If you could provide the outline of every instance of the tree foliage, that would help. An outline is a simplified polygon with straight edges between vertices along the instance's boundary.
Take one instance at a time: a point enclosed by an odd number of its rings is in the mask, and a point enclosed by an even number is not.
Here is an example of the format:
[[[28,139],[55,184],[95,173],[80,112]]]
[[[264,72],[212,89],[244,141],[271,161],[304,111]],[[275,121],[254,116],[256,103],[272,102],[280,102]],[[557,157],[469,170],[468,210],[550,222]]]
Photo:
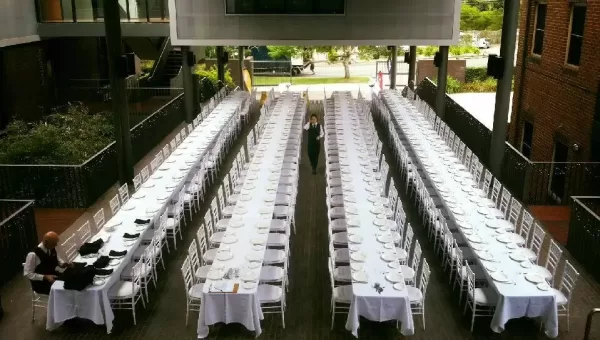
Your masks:
[[[464,31],[473,30],[488,30],[493,31],[502,29],[503,9],[487,9],[483,10],[477,6],[466,4],[462,4],[461,10],[460,29]],[[487,6],[488,1],[483,4]]]

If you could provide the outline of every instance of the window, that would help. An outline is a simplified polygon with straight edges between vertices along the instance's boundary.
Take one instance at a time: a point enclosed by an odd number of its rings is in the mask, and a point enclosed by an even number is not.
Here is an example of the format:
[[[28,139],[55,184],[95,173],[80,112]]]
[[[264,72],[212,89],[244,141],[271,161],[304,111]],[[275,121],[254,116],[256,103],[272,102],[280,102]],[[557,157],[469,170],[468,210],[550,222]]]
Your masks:
[[[538,55],[542,55],[543,46],[543,42],[545,29],[545,25],[547,9],[547,4],[538,4],[536,11],[536,16],[534,36],[533,47],[532,53]]]
[[[586,7],[579,5],[573,5],[571,12],[571,18],[569,38],[568,47],[567,60],[567,64],[572,65],[578,66],[580,63],[581,54],[586,14]]]
[[[521,148],[521,152],[525,157],[530,158],[531,154],[532,147],[533,129],[533,124],[528,121],[524,121],[523,128],[522,137]]]

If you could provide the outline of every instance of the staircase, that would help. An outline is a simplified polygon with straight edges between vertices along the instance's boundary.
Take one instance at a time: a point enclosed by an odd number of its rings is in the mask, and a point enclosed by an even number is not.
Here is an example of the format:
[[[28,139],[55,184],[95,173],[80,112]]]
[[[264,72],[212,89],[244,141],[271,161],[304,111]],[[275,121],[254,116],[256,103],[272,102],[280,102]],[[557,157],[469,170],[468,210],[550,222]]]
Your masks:
[[[170,87],[170,80],[178,75],[181,70],[182,64],[182,54],[181,50],[177,48],[173,48],[168,55],[161,73],[159,76],[160,77],[157,81],[157,86],[166,88]]]

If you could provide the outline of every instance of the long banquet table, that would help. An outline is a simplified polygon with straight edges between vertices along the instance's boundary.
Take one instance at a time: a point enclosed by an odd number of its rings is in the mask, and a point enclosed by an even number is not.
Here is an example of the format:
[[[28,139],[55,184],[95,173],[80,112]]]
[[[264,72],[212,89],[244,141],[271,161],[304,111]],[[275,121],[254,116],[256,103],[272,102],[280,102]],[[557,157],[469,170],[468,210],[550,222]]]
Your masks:
[[[90,286],[82,291],[64,289],[64,281],[56,281],[52,286],[49,298],[46,327],[49,331],[56,329],[66,320],[78,317],[88,319],[99,325],[105,324],[109,334],[112,330],[114,314],[110,304],[108,293],[111,287],[119,280],[124,269],[132,260],[133,255],[142,242],[143,236],[146,232],[151,232],[160,215],[177,196],[187,181],[197,172],[196,168],[220,136],[231,124],[235,124],[240,118],[240,111],[249,97],[248,92],[236,91],[222,101],[182,142],[169,156],[141,187],[106,224],[91,240],[101,238],[105,241],[99,255],[107,255],[111,250],[120,251],[126,250],[127,254],[117,264],[107,267],[114,272],[100,284]],[[124,233],[134,234],[141,233],[134,243],[126,244],[123,237]],[[93,264],[98,257],[81,257],[79,254],[75,261]],[[139,227],[133,222],[137,219],[151,219],[150,223]]]
[[[209,333],[209,326],[221,322],[226,323],[241,323],[258,337],[262,332],[260,320],[264,319],[258,295],[258,282],[266,249],[266,243],[274,211],[274,203],[281,174],[284,156],[290,134],[300,132],[302,119],[306,111],[306,102],[301,98],[299,93],[285,92],[279,97],[266,122],[264,133],[257,144],[255,154],[251,160],[240,194],[224,236],[204,286],[197,328],[198,338],[206,338]],[[239,269],[239,277],[224,278],[223,275],[231,269]],[[230,291],[235,285],[239,286],[236,293]]]
[[[494,204],[477,190],[478,185],[437,133],[431,123],[416,109],[412,103],[395,91],[386,90],[381,93],[384,109],[390,114],[389,121],[405,139],[416,156],[413,160],[417,163],[439,196],[445,209],[467,243],[468,247],[474,251],[478,262],[484,270],[487,282],[498,294],[498,301],[490,327],[496,332],[502,332],[506,323],[511,319],[524,317],[539,318],[543,321],[546,334],[552,338],[558,336],[558,324],[556,298],[552,290],[548,290],[546,282],[539,282],[534,272],[527,270],[532,265],[519,251],[517,245],[512,242],[500,241],[507,232],[506,228],[498,228],[511,223],[498,216],[498,212],[493,208]]]
[[[368,124],[363,113],[358,113],[350,93],[335,92],[333,96],[335,109],[326,111],[326,124],[328,115],[335,115],[335,123],[327,128],[336,130],[335,135],[337,139],[345,214],[349,244],[353,296],[345,328],[351,331],[354,336],[358,336],[359,316],[378,322],[396,320],[401,322],[401,334],[411,336],[414,332],[414,324],[407,290],[399,266],[391,233],[380,194],[387,178],[378,179],[373,171],[374,165],[371,161],[370,150],[364,141]],[[374,283],[379,283],[384,290],[380,293],[376,292]]]

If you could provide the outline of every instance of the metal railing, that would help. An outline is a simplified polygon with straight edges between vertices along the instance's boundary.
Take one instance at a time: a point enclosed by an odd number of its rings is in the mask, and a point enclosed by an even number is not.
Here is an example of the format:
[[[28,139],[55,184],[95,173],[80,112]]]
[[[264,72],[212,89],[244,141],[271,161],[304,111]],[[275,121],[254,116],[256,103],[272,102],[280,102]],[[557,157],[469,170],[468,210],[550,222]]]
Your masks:
[[[600,308],[593,308],[588,314],[587,318],[585,331],[583,340],[589,340],[590,338],[591,327],[593,319],[593,317],[595,314],[600,312]]]
[[[0,263],[2,263],[2,270],[0,270],[0,288],[18,273],[22,272],[22,263],[27,253],[38,243],[37,231],[33,207],[33,201],[27,200],[0,200]]]
[[[568,197],[576,195],[600,195],[600,162],[532,162],[506,141],[500,179],[512,194],[528,205],[569,205]],[[489,169],[489,156],[492,132],[483,124],[446,94],[445,122],[465,144],[479,159]],[[435,109],[435,101],[436,85],[427,78],[418,85],[417,93],[421,99],[428,103],[431,107]]]
[[[572,199],[567,248],[570,252],[582,265],[589,273],[597,279],[600,279],[600,266],[597,265],[600,261],[600,196],[574,196]]]
[[[80,22],[92,22],[103,21],[104,16],[103,9],[103,0],[36,0],[36,8],[39,22],[49,23]],[[122,22],[165,22],[169,20],[168,5],[168,0],[113,0],[118,2],[120,6],[120,16]]]
[[[292,61],[280,60],[278,61],[251,61],[252,86],[276,86],[282,83],[292,83]]]

